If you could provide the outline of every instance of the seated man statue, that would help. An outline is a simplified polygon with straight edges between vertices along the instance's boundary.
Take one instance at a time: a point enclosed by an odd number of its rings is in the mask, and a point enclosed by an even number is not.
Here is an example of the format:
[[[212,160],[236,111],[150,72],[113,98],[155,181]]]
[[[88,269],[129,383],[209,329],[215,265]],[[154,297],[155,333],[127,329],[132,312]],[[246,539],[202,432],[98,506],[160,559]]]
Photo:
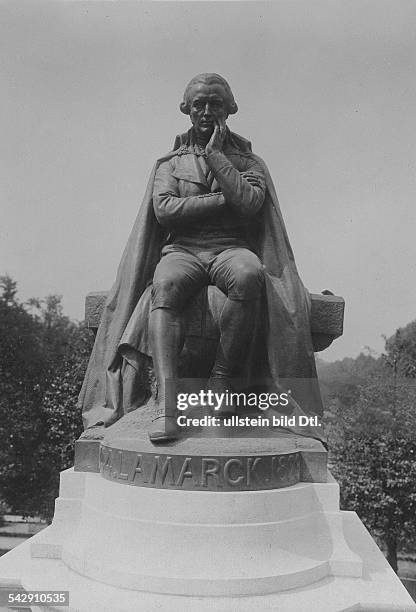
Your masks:
[[[186,88],[180,110],[190,116],[192,127],[187,133],[177,138],[173,152],[158,160],[149,183],[146,195],[122,259],[115,284],[108,297],[80,398],[86,427],[95,429],[110,425],[124,414],[142,405],[146,399],[140,374],[140,354],[151,355],[157,384],[156,412],[149,433],[152,443],[171,442],[178,437],[176,418],[165,411],[165,380],[178,378],[178,359],[185,340],[183,313],[192,298],[208,285],[215,285],[226,297],[219,316],[220,339],[208,386],[217,390],[231,389],[234,377],[268,378],[278,383],[281,377],[317,381],[309,321],[309,295],[299,279],[272,182],[265,163],[252,152],[247,140],[229,131],[226,122],[228,116],[237,112],[237,105],[228,83],[218,74],[201,74],[192,79]],[[317,385],[313,385],[292,400],[291,413],[320,414],[322,407]],[[146,308],[143,297],[151,284],[151,297]],[[301,434],[322,438],[322,433],[310,430]]]

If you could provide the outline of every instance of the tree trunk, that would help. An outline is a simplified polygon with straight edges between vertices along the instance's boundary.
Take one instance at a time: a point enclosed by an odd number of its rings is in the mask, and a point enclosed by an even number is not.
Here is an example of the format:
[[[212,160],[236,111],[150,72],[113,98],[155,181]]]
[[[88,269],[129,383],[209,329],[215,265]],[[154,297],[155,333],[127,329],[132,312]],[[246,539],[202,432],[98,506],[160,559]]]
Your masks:
[[[386,540],[387,548],[387,560],[391,566],[393,570],[397,573],[398,566],[397,563],[397,542],[395,538],[390,538]]]

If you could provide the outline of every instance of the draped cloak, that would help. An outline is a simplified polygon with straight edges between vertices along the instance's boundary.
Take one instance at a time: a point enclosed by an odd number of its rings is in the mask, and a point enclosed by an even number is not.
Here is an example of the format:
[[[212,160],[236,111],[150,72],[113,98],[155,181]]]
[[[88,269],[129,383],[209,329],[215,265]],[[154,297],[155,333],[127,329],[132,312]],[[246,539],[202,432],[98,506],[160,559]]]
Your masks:
[[[167,232],[156,220],[152,200],[154,176],[159,164],[181,153],[189,139],[189,132],[176,138],[173,151],[159,159],[153,168],[141,206],[120,262],[115,282],[108,295],[78,402],[86,428],[102,422],[108,427],[125,414],[143,405],[149,396],[148,391],[140,388],[140,370],[144,363],[140,358],[141,354],[151,355],[147,332],[147,312],[140,301],[152,283],[153,274],[160,257],[161,248]],[[322,415],[322,405],[317,379],[310,325],[310,298],[299,277],[272,180],[266,165],[262,159],[252,153],[250,142],[234,133],[230,133],[233,144],[241,154],[256,160],[263,170],[266,181],[266,193],[264,203],[254,222],[248,226],[250,244],[264,266],[265,274],[265,287],[260,309],[261,325],[256,327],[261,337],[254,338],[264,357],[263,375],[278,383],[283,379],[297,379],[299,390],[293,397],[288,414]],[[324,440],[322,428],[314,427],[291,428],[297,433]]]

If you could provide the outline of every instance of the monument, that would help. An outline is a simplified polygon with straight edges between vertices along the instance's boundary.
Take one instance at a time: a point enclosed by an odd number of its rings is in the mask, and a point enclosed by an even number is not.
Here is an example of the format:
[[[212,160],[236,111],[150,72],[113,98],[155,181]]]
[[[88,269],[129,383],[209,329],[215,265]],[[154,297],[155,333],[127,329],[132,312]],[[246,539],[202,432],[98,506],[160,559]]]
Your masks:
[[[327,454],[314,355],[342,333],[344,300],[330,293],[308,294],[299,277],[270,174],[264,162],[252,152],[250,142],[229,130],[225,122],[238,108],[228,83],[217,74],[202,74],[190,81],[179,109],[190,116],[192,129],[175,139],[174,150],[157,161],[111,291],[88,296],[86,321],[97,335],[80,398],[86,430],[76,444],[75,468],[62,473],[60,492],[52,525],[0,560],[0,575],[4,589],[20,584],[27,589],[70,591],[70,610],[94,611],[161,610],[266,611],[416,610],[415,605],[354,512],[340,512],[338,486],[327,469]]]
[[[185,91],[181,111],[191,116],[192,128],[176,139],[174,151],[158,160],[120,266],[117,279],[107,299],[80,399],[88,438],[102,435],[98,428],[108,427],[125,414],[141,406],[148,395],[141,377],[142,355],[152,356],[157,386],[154,415],[150,435],[152,442],[168,441],[178,436],[175,416],[165,413],[165,380],[176,380],[179,375],[196,378],[209,377],[208,386],[222,392],[233,387],[232,378],[243,378],[247,384],[268,380],[278,386],[282,379],[310,381],[291,389],[291,414],[322,415],[322,407],[317,384],[310,324],[310,299],[298,275],[273,184],[265,163],[251,151],[250,142],[227,129],[226,119],[238,109],[228,83],[217,74],[202,74],[192,79]],[[179,355],[184,344],[187,322],[184,312],[190,301],[208,285],[218,289],[209,301],[218,332],[218,342],[213,361],[206,371],[179,372]],[[322,440],[322,428],[307,433]]]

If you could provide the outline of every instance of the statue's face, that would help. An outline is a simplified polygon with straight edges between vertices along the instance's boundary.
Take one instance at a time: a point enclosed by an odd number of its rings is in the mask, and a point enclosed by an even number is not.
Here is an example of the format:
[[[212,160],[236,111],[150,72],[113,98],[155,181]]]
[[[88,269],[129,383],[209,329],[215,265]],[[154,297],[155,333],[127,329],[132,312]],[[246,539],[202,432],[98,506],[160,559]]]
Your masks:
[[[214,130],[216,120],[221,123],[225,122],[228,116],[226,109],[226,93],[220,84],[211,84],[199,83],[194,86],[192,92],[191,101],[190,118],[197,134],[206,137],[211,135]]]

